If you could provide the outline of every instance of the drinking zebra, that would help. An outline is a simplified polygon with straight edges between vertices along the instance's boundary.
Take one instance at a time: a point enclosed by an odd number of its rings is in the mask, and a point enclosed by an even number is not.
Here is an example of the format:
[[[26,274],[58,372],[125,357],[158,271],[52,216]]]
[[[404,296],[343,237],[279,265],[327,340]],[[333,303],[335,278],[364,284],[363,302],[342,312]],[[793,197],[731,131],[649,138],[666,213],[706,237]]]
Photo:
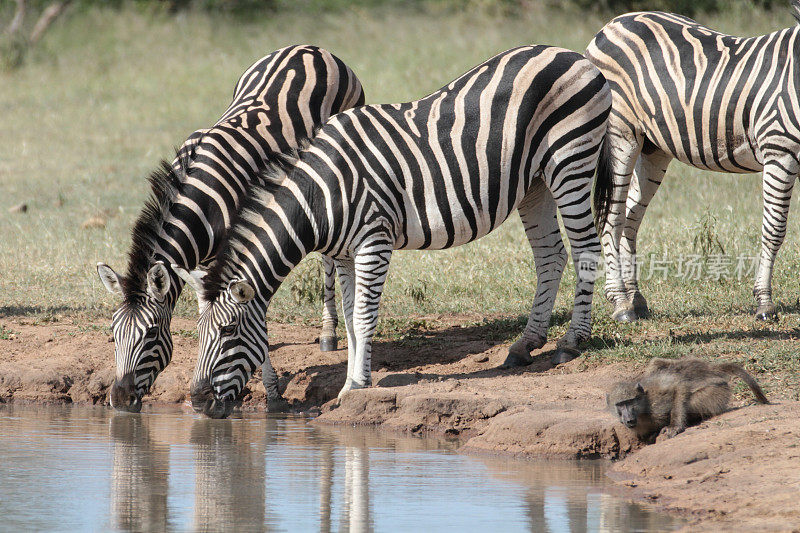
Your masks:
[[[792,189],[800,168],[798,157],[800,150],[800,62],[800,29],[799,25],[755,38],[743,38],[717,33],[681,15],[649,12],[628,14],[615,18],[600,31],[587,48],[586,56],[599,68],[610,84],[613,101],[607,136],[598,171],[609,174],[615,186],[607,222],[600,232],[607,269],[605,295],[615,306],[613,317],[624,322],[644,317],[650,312],[638,286],[636,263],[636,238],[643,216],[673,158],[698,168],[731,173],[763,172],[763,215],[760,258],[753,292],[757,302],[756,318],[769,319],[778,316],[772,298],[771,280],[776,255],[784,239]],[[800,3],[793,1],[796,19],[800,20]]]
[[[282,158],[266,172],[266,185],[252,185],[209,273],[199,278],[204,309],[199,320],[199,357],[191,392],[194,407],[213,417],[225,417],[254,370],[262,363],[268,345],[264,319],[271,298],[286,275],[310,252],[318,251],[335,258],[341,286],[348,341],[347,379],[341,393],[371,385],[370,362],[379,302],[393,249],[442,249],[464,244],[490,233],[517,208],[534,254],[538,281],[534,304],[522,337],[510,348],[507,365],[530,363],[530,351],[545,344],[550,317],[567,255],[560,234],[556,209],[561,212],[578,274],[571,326],[560,342],[559,361],[574,357],[578,344],[589,336],[594,272],[600,249],[589,203],[595,167],[610,108],[610,92],[602,75],[580,54],[549,46],[526,46],[503,52],[421,100],[395,105],[371,105],[349,110],[333,117],[295,158]],[[598,183],[596,198],[601,206],[610,196],[610,183]]]
[[[97,268],[101,280],[109,291],[122,297],[122,303],[112,317],[112,327],[115,344],[116,378],[111,390],[111,404],[118,409],[137,411],[141,408],[141,399],[172,358],[172,342],[170,331],[171,315],[184,282],[168,265],[177,264],[190,268],[208,264],[213,258],[250,182],[256,179],[275,154],[294,149],[331,115],[364,103],[364,94],[359,80],[343,62],[324,49],[306,45],[286,47],[271,53],[250,66],[238,80],[229,108],[212,128],[195,131],[180,148],[172,165],[165,162],[150,177],[152,193],[134,227],[127,274],[123,277],[101,262]],[[335,349],[336,313],[332,279],[326,279],[321,348]],[[272,402],[280,401],[276,375],[266,358],[263,370],[263,378]],[[333,275],[332,260],[324,257],[326,275]]]

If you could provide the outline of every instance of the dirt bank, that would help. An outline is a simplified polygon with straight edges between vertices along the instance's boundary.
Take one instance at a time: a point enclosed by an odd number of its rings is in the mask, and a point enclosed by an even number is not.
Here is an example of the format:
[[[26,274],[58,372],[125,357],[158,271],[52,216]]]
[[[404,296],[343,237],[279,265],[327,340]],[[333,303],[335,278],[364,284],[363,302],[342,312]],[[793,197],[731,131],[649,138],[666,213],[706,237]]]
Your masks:
[[[465,327],[459,317],[437,317],[438,329],[407,340],[378,343],[373,360],[373,388],[349,393],[337,408],[332,401],[344,380],[346,350],[323,354],[315,346],[316,329],[271,323],[272,356],[286,398],[295,410],[320,409],[319,423],[370,424],[408,432],[431,432],[460,437],[463,451],[566,458],[604,457],[618,460],[610,473],[618,482],[622,493],[688,516],[693,528],[713,530],[761,530],[800,531],[800,403],[780,398],[787,391],[769,390],[777,405],[756,406],[740,401],[736,406],[744,406],[689,430],[670,441],[642,448],[629,433],[602,410],[604,390],[612,381],[633,371],[633,365],[577,361],[551,369],[546,351],[532,365],[522,370],[499,370],[508,348],[486,340],[486,332],[479,327]],[[4,337],[0,341],[0,401],[71,402],[105,403],[113,376],[113,347],[105,322],[78,323],[68,319],[42,324],[8,317],[0,320]],[[196,353],[193,320],[174,320],[175,355],[169,368],[160,376],[146,402],[175,403],[185,402]],[[264,409],[264,387],[254,378],[244,399],[243,408]],[[770,375],[757,376],[768,383]]]

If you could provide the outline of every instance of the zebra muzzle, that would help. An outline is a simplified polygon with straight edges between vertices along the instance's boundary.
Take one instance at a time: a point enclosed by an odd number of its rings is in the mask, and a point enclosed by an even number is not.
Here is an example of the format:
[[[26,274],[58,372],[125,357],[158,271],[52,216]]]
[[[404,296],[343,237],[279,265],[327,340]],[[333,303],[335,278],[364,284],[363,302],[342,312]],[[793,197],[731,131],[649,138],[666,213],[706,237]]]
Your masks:
[[[192,407],[195,411],[215,419],[226,418],[231,412],[233,408],[233,402],[229,400],[221,399],[216,398],[212,387],[209,382],[205,381],[193,385],[191,392]]]
[[[110,400],[112,407],[119,410],[136,413],[140,412],[142,407],[141,397],[135,390],[133,374],[127,374],[121,380],[117,379],[112,386],[110,393]]]
[[[230,414],[233,408],[233,402],[228,400],[223,400],[212,398],[206,405],[203,411],[204,414],[210,418],[219,419],[227,418]]]

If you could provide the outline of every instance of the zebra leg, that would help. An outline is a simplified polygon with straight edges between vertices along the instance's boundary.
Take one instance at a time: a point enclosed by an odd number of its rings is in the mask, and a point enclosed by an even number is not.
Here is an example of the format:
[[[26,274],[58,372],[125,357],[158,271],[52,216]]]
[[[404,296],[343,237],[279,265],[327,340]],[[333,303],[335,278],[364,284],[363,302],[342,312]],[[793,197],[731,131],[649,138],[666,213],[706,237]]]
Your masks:
[[[338,316],[336,308],[335,291],[335,267],[333,259],[322,254],[322,261],[324,272],[323,299],[323,311],[322,328],[319,339],[320,350],[324,352],[337,350],[338,346],[338,341],[336,333],[336,329],[338,325]]]
[[[267,352],[262,368],[262,381],[267,393],[267,408],[269,412],[278,412],[285,411],[288,406],[287,402],[282,396],[278,387],[278,377],[276,372],[271,364],[269,354]]]
[[[637,320],[649,317],[649,311],[646,300],[640,292],[638,284],[637,251],[637,235],[646,210],[662,181],[672,156],[654,147],[654,151],[647,153],[643,150],[636,164],[627,197],[625,222],[620,245],[620,260],[623,265],[630,265],[630,269],[623,269],[623,276],[627,299],[632,304]]]
[[[352,313],[352,324],[355,335],[355,348],[351,365],[349,360],[348,368],[353,370],[348,375],[347,381],[337,397],[341,398],[348,390],[365,388],[371,386],[371,364],[372,340],[377,324],[379,304],[391,257],[392,247],[389,239],[379,237],[361,246],[354,259],[355,269],[355,300]]]
[[[555,365],[569,361],[580,355],[579,345],[591,336],[591,308],[598,261],[601,253],[601,248],[588,202],[578,200],[582,198],[588,198],[592,180],[587,179],[584,188],[577,187],[575,182],[582,178],[577,176],[572,179],[568,176],[559,180],[562,185],[553,195],[559,210],[570,245],[572,258],[576,274],[576,284],[572,316],[569,329],[557,344],[558,348],[551,358],[551,362]],[[562,189],[565,194],[558,194]]]
[[[355,357],[355,350],[356,346],[355,333],[353,325],[353,315],[355,295],[355,267],[353,258],[347,258],[343,259],[336,259],[335,264],[340,281],[342,296],[342,309],[348,341],[348,359],[347,366],[346,383],[349,382],[353,373],[353,364]]]
[[[536,294],[529,318],[521,338],[512,345],[503,367],[515,367],[531,364],[533,360],[530,355],[531,350],[540,348],[545,344],[551,316],[564,267],[567,260],[567,254],[561,236],[557,218],[556,205],[549,190],[541,179],[536,181],[517,208],[534,255],[537,284]]]
[[[604,142],[610,143],[607,151],[609,159],[607,164],[612,176],[614,190],[605,226],[602,228],[601,239],[606,267],[605,297],[615,306],[611,316],[615,321],[628,322],[636,320],[636,315],[626,293],[623,275],[623,270],[630,267],[621,262],[620,245],[625,222],[625,207],[633,169],[641,149],[641,144],[633,133],[624,126],[621,127],[615,123],[620,120],[612,114],[609,120],[609,129]]]
[[[753,293],[758,305],[755,317],[761,320],[775,320],[778,316],[776,307],[772,301],[771,284],[775,258],[784,240],[793,186],[797,178],[798,165],[794,158],[768,161],[764,165],[763,176],[763,198],[762,247]]]

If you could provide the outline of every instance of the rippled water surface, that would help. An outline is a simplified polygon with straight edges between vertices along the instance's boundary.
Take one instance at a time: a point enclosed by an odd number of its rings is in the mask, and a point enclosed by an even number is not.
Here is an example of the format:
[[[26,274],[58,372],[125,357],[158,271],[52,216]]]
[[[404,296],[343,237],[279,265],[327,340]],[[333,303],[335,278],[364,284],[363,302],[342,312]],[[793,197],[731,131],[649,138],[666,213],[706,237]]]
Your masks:
[[[668,517],[604,494],[607,482],[600,462],[537,462],[458,455],[447,441],[388,435],[372,429],[331,427],[312,424],[301,418],[274,418],[252,413],[231,420],[210,420],[178,410],[151,410],[140,415],[118,414],[105,407],[0,406],[0,529],[12,531],[51,530],[219,531],[254,530],[315,531],[664,531],[680,525]]]

